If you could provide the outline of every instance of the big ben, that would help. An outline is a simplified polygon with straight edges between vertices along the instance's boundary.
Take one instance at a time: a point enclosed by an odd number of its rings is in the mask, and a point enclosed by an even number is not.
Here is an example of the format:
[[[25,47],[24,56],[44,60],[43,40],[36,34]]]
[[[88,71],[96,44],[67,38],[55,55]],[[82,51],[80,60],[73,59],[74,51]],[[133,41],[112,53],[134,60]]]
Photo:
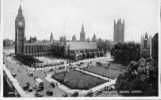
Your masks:
[[[23,55],[24,53],[24,49],[25,35],[25,21],[24,17],[22,13],[22,9],[21,4],[18,10],[18,13],[15,20],[15,54],[18,55]]]

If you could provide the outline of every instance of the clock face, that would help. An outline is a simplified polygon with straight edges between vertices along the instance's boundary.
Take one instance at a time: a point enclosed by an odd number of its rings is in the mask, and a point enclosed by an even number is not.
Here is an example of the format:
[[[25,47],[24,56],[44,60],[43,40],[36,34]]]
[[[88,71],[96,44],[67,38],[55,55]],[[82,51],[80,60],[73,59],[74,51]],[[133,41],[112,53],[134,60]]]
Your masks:
[[[21,20],[19,23],[18,21],[18,26],[21,27],[23,27],[23,22]]]

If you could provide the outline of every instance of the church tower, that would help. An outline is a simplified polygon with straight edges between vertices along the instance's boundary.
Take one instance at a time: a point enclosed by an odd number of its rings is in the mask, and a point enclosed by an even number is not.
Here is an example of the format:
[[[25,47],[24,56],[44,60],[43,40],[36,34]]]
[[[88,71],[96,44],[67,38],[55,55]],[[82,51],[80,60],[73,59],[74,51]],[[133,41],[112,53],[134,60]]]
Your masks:
[[[85,34],[84,25],[82,24],[80,35],[80,41],[86,41]]]
[[[15,20],[15,54],[18,55],[23,55],[24,51],[24,47],[25,37],[25,21],[24,17],[22,13],[22,8],[20,4],[18,11],[18,13]]]

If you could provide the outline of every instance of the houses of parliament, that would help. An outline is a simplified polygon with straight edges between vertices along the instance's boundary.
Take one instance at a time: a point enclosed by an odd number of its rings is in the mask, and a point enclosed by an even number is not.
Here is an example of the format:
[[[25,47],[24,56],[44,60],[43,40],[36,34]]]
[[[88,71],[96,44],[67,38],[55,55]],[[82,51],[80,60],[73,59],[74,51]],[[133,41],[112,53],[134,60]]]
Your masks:
[[[86,41],[86,36],[85,38],[86,33],[85,32],[83,24],[81,29],[80,36],[80,40],[78,41],[65,41],[67,40],[61,41],[54,41],[53,38],[53,34],[51,34],[50,39],[51,40],[46,42],[42,42],[34,41],[26,42],[25,33],[25,18],[24,18],[21,5],[20,6],[18,10],[18,13],[15,20],[15,55],[19,55],[32,56],[49,56],[49,55],[61,57],[68,58],[75,60],[80,60],[80,59],[96,57],[100,56],[104,56],[104,51],[97,48],[97,45],[95,41],[89,42],[90,41]],[[74,37],[73,38],[74,40]]]

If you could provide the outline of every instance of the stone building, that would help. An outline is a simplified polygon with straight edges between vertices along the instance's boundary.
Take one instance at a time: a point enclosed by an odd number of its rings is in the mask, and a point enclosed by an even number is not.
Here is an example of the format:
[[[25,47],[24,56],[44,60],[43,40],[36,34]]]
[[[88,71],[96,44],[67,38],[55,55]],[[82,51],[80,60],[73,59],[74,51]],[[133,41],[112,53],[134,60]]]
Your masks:
[[[152,53],[152,57],[156,60],[158,60],[158,33],[157,33],[153,36],[152,41],[152,51],[151,49]]]
[[[113,38],[114,42],[118,43],[116,42],[124,42],[124,33],[125,27],[125,23],[124,19],[123,21],[120,19],[116,21],[114,19],[114,40]]]
[[[21,4],[18,10],[18,13],[16,17],[15,24],[15,53],[16,55],[20,55],[24,53],[24,49],[25,39],[25,21],[24,17],[22,13],[22,9]]]
[[[48,56],[52,54],[52,51],[50,50],[52,50],[50,41],[49,43],[45,43],[41,42],[43,43],[37,42],[34,43],[25,43],[24,46],[24,51],[23,55],[34,56]]]
[[[72,36],[72,41],[77,41],[77,40],[75,35]]]
[[[141,37],[141,48],[144,49],[149,49],[151,45],[151,36],[148,35],[148,33],[146,33],[142,36]]]
[[[35,37],[30,37],[29,41],[27,42],[32,43],[37,42],[37,38]]]
[[[5,39],[4,41],[3,39],[3,47],[7,47],[14,46],[14,41],[9,39]]]
[[[51,41],[45,41],[47,42],[41,41],[43,42],[38,41],[26,42],[25,39],[25,19],[22,13],[22,9],[20,5],[18,12],[15,23],[15,55],[36,56],[55,56],[72,59],[74,60],[78,60],[86,58],[90,58],[98,56],[102,56],[104,55],[104,51],[97,48],[97,46],[96,42],[85,42],[85,35],[84,26],[82,25],[80,36],[80,40],[82,41],[66,41],[66,38],[64,37],[60,37],[60,41],[55,41],[53,40],[53,36],[51,33],[50,40]]]
[[[142,36],[141,37],[141,55],[146,55],[147,57],[150,56],[151,56],[151,40],[152,40],[151,36],[148,35],[148,33],[146,33]],[[146,56],[144,56],[144,57],[145,57]]]
[[[68,48],[68,54],[69,58],[76,60],[80,60],[86,58],[92,58],[97,57],[104,56],[104,52],[103,50],[99,50],[97,47],[97,46],[96,42],[67,42],[66,45]]]
[[[96,35],[94,34],[92,38],[92,41],[95,42],[96,42],[97,38],[96,40]]]

